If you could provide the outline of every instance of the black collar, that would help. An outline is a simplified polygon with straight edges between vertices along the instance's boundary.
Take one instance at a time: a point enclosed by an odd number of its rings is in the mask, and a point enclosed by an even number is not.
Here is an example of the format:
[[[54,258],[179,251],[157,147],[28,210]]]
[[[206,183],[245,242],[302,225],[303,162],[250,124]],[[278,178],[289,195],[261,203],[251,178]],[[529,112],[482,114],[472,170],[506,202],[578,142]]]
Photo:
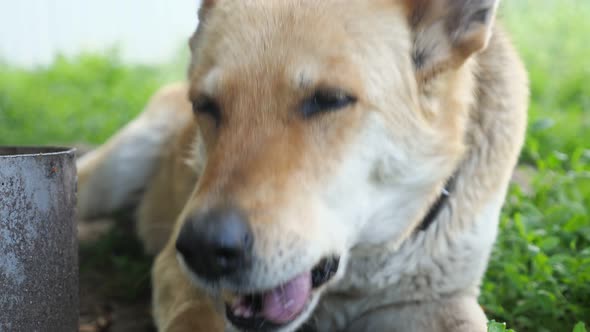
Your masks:
[[[435,202],[431,207],[429,211],[420,224],[416,230],[417,231],[425,231],[434,221],[437,218],[445,204],[448,202],[450,196],[455,188],[456,180],[456,176],[454,175],[448,179],[443,189],[441,194]]]

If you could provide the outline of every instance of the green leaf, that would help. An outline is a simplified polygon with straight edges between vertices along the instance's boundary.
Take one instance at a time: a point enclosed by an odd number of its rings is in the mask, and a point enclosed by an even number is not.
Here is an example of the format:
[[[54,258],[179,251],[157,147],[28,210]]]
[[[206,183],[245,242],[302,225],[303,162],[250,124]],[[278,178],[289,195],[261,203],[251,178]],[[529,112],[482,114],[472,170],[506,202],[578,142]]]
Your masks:
[[[574,328],[573,332],[587,332],[585,325],[585,323],[581,322],[579,322]]]
[[[499,323],[495,321],[490,321],[488,324],[488,332],[506,332],[506,324],[504,323]]]

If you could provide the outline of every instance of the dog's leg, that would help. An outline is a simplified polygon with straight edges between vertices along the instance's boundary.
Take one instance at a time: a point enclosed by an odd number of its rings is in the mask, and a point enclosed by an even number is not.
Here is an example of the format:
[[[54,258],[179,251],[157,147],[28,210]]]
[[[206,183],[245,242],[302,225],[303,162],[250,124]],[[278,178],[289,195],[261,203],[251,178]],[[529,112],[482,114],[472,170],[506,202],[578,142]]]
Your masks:
[[[169,241],[175,221],[185,205],[196,185],[205,160],[204,153],[198,147],[202,147],[200,137],[196,136],[197,132],[196,123],[187,123],[186,129],[179,131],[177,137],[171,140],[170,147],[161,159],[158,169],[150,179],[150,183],[146,189],[138,206],[136,215],[137,221],[137,233],[143,244],[145,252],[155,256]]]
[[[211,300],[189,282],[188,278],[181,270],[176,258],[176,252],[173,247],[169,245],[157,257],[153,270],[153,313],[159,332],[224,332],[224,320],[217,312]]]
[[[144,111],[135,119],[99,148],[82,157],[77,163],[78,171],[78,214],[80,219],[87,220],[111,215],[119,210],[137,204],[141,194],[156,170],[167,143],[178,128],[191,120],[190,106],[188,102],[186,85],[180,84],[166,87],[156,93]]]
[[[449,299],[427,302],[392,306],[379,309],[369,313],[353,323],[347,331],[353,332],[370,331],[381,331],[402,332],[406,331],[421,332],[486,332],[487,319],[475,296],[458,296]]]

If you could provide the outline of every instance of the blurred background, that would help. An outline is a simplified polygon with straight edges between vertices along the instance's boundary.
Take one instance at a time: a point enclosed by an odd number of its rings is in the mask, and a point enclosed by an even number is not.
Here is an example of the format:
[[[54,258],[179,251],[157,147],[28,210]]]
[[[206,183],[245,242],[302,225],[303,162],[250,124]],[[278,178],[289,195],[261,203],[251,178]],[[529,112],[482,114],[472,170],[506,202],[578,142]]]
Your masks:
[[[529,70],[532,93],[528,136],[501,220],[501,232],[482,288],[481,303],[490,318],[506,324],[518,332],[530,332],[583,331],[581,322],[590,322],[590,0],[504,0],[499,18],[509,31]],[[13,1],[1,0],[0,5],[0,144],[37,145],[43,144],[92,145],[100,144],[119,128],[140,112],[150,95],[162,84],[183,79],[188,57],[186,41],[196,27],[198,0],[159,1],[155,0],[37,0]],[[144,331],[149,328],[149,258],[143,256],[139,247],[118,229],[112,229],[90,245],[81,245],[81,331]]]
[[[29,0],[25,1],[1,1],[0,6],[0,57],[12,64],[27,68],[50,65],[57,55],[76,56],[82,52],[103,54],[115,45],[119,47],[121,59],[131,63],[152,64],[160,64],[170,60],[197,25],[196,13],[199,4],[199,0],[176,0],[170,3],[157,0],[113,0],[91,1],[61,0]]]

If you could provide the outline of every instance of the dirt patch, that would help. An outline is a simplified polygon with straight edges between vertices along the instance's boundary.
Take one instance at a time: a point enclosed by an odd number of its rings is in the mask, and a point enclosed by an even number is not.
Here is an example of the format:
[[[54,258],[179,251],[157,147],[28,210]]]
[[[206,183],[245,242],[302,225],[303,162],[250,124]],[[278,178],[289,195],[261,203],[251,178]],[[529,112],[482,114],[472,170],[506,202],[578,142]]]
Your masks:
[[[146,332],[157,331],[153,325],[150,310],[151,299],[150,280],[150,267],[153,259],[144,255],[141,246],[135,236],[133,227],[132,216],[124,214],[112,219],[98,220],[90,222],[79,221],[78,226],[80,274],[79,278],[80,304],[79,332]],[[91,151],[93,147],[88,145],[78,144],[76,154],[79,157]]]
[[[125,332],[156,331],[153,325],[150,310],[150,276],[149,271],[152,259],[143,255],[141,247],[135,238],[131,227],[121,227],[121,223],[117,223],[117,227],[109,227],[116,223],[112,221],[103,221],[96,223],[80,223],[78,232],[81,236],[80,255],[80,303],[79,332]]]

